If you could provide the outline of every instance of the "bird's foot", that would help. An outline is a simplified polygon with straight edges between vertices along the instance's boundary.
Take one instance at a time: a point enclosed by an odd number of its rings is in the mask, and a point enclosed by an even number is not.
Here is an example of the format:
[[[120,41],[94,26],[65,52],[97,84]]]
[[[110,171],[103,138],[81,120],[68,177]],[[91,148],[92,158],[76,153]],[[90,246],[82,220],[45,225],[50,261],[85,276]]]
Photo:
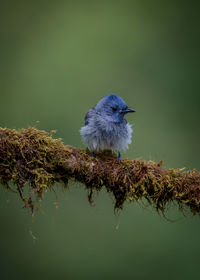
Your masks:
[[[121,162],[122,158],[121,153],[118,151],[117,159],[119,163]]]
[[[90,155],[90,156],[95,157],[96,157],[96,155],[93,151],[92,153],[87,147],[86,149],[87,153],[91,154]]]
[[[92,152],[89,154],[93,157],[96,157],[96,154],[93,152]]]

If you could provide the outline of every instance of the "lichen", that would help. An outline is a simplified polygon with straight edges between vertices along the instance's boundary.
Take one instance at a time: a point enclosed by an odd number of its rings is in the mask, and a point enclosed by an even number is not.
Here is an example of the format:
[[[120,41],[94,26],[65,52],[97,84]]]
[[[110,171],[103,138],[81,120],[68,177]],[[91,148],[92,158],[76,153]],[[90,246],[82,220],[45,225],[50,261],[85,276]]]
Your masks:
[[[88,200],[92,205],[92,196],[94,191],[99,192],[104,186],[109,193],[112,193],[115,199],[115,209],[122,209],[125,201],[133,202],[140,201],[144,198],[150,204],[158,211],[163,213],[170,202],[177,202],[181,211],[188,208],[193,214],[200,213],[200,172],[193,170],[188,172],[181,169],[176,170],[172,169],[167,170],[162,167],[162,162],[156,163],[152,161],[146,161],[137,159],[131,160],[125,159],[120,163],[117,161],[116,156],[110,153],[103,153],[99,154],[95,157],[91,157],[87,151],[69,146],[65,146],[61,140],[52,138],[53,131],[49,133],[37,129],[33,127],[25,129],[17,130],[5,128],[0,128],[0,180],[1,184],[10,189],[10,181],[14,184],[18,193],[24,204],[33,213],[35,205],[35,198],[42,200],[44,193],[53,187],[57,181],[67,187],[69,179],[78,181],[83,183],[88,192]]]

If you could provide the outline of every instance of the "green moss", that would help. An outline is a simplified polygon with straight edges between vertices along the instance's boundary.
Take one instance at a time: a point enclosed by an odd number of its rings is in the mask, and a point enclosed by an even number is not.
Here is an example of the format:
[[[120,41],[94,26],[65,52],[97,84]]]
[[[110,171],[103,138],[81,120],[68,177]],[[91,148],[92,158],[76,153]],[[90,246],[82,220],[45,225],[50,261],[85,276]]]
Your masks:
[[[88,199],[92,204],[92,196],[94,191],[100,192],[103,186],[115,197],[115,209],[122,209],[124,202],[127,201],[134,202],[145,198],[149,204],[153,205],[157,211],[164,211],[168,202],[175,201],[179,204],[179,209],[182,210],[186,207],[190,209],[193,214],[200,213],[200,176],[199,172],[194,170],[189,172],[174,169],[166,170],[162,168],[162,161],[157,164],[152,161],[147,162],[143,160],[133,160],[125,159],[119,164],[114,154],[108,152],[102,153],[93,158],[87,151],[64,145],[61,140],[52,138],[53,131],[49,133],[31,127],[27,129],[22,129],[18,131],[5,128],[0,128],[0,178],[1,182],[5,187],[9,188],[9,182],[15,183],[16,189],[24,203],[25,207],[28,207],[33,212],[35,204],[35,197],[42,199],[43,194],[57,182],[67,187],[69,178],[83,183],[89,192]],[[30,190],[27,195],[27,189]]]

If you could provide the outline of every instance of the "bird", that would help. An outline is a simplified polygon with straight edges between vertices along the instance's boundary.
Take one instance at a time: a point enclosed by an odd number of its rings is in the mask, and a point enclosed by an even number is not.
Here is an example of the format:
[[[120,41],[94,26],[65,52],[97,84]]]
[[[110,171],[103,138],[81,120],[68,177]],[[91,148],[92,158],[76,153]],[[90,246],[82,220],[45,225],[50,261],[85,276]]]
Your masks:
[[[133,109],[129,108],[121,97],[115,94],[111,94],[104,97],[92,108],[88,111],[85,117],[85,121],[84,126],[80,129],[80,133],[83,140],[87,145],[87,148],[90,152],[93,157],[97,153],[102,152],[106,150],[115,151],[117,152],[117,159],[119,162],[122,160],[121,151],[125,151],[132,142],[132,129],[131,125],[127,122],[126,117],[126,113],[137,112]]]

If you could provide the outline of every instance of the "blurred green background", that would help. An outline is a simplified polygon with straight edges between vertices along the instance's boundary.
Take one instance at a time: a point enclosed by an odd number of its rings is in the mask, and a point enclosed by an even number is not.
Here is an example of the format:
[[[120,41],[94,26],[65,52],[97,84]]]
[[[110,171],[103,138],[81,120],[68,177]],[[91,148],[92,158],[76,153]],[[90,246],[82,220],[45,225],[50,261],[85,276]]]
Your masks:
[[[199,6],[197,1],[108,1],[1,1],[0,16],[0,127],[19,128],[31,125],[47,131],[57,129],[56,137],[61,137],[65,143],[84,148],[79,133],[85,114],[102,97],[110,93],[117,93],[138,113],[128,116],[128,121],[134,125],[134,135],[133,142],[128,151],[123,156],[131,158],[139,157],[146,160],[163,161],[166,168],[178,168],[183,167],[200,169],[199,157],[200,147],[200,135],[199,120],[200,114],[199,55]],[[0,189],[0,200],[0,243],[1,253],[0,257],[1,279],[177,279],[199,279],[200,244],[200,217],[185,217],[173,206],[166,216],[177,221],[171,223],[160,217],[150,207],[146,208],[134,203],[126,205],[120,216],[120,225],[117,231],[118,217],[114,216],[112,199],[104,190],[95,199],[95,207],[91,208],[87,200],[87,194],[82,185],[71,183],[69,190],[63,192],[60,186],[55,187],[59,200],[59,209],[55,207],[56,198],[53,192],[46,193],[40,209],[32,219],[28,211],[21,208],[22,204],[17,195]]]

